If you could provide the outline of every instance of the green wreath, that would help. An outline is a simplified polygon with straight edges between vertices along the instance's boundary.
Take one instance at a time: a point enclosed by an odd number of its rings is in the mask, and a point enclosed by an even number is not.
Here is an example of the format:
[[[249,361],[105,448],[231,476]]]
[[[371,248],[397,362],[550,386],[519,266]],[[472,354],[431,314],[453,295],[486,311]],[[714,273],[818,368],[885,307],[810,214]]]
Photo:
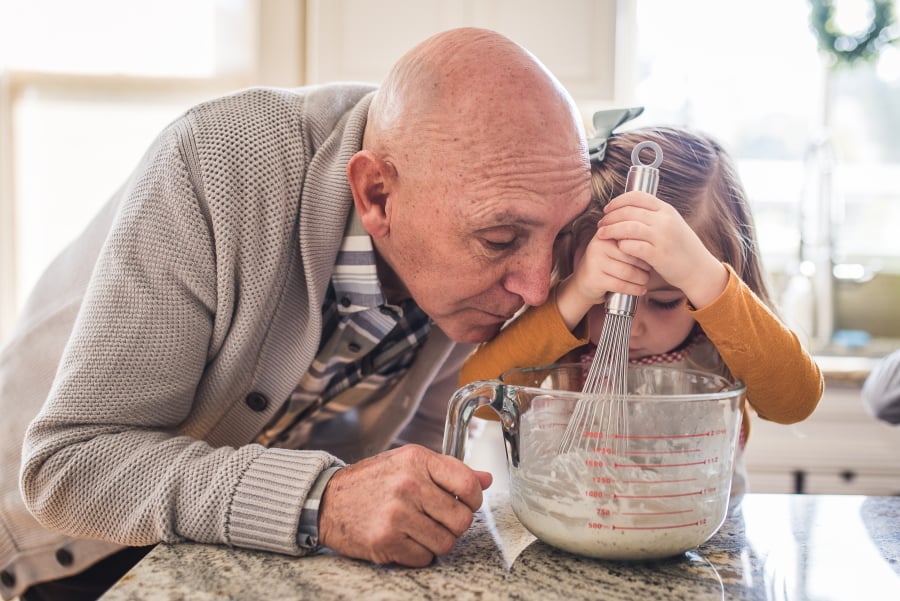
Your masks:
[[[892,27],[894,23],[894,0],[871,0],[873,18],[868,27],[859,34],[849,34],[839,31],[834,21],[835,0],[809,0],[811,8],[810,17],[811,27],[817,37],[819,48],[830,56],[835,66],[842,64],[850,65],[859,61],[868,61],[876,58],[884,46],[894,42],[898,38],[892,38]]]

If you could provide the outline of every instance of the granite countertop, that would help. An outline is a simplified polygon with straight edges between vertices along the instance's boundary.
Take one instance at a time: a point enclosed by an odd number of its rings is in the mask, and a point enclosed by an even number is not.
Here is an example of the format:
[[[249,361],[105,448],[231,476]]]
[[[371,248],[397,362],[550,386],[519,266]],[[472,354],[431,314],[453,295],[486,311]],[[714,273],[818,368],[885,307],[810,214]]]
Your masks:
[[[900,600],[900,497],[747,494],[738,515],[729,517],[713,537],[697,549],[671,559],[649,562],[618,562],[589,559],[562,552],[539,541],[521,526],[509,506],[507,491],[502,487],[488,494],[476,520],[451,553],[426,569],[409,569],[348,559],[327,551],[305,558],[199,544],[160,545],[102,597],[102,601],[251,600],[448,600],[538,599],[542,601],[590,599],[629,600],[642,599],[839,600]]]

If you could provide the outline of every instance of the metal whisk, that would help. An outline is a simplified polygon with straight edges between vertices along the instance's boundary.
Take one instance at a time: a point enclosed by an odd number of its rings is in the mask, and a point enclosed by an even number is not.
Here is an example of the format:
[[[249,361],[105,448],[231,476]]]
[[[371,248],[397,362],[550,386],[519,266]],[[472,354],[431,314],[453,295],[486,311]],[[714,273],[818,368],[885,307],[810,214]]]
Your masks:
[[[605,303],[606,313],[599,341],[582,391],[586,396],[578,401],[559,445],[559,453],[566,453],[580,449],[591,450],[601,449],[612,454],[619,454],[619,443],[627,434],[627,411],[626,402],[629,341],[633,317],[638,303],[638,296],[609,292]],[[659,178],[658,167],[662,160],[662,150],[656,142],[644,141],[635,146],[632,152],[632,164],[626,180],[625,192],[636,190],[656,194]],[[640,159],[640,152],[646,148],[652,149],[656,155],[652,164],[643,164]]]

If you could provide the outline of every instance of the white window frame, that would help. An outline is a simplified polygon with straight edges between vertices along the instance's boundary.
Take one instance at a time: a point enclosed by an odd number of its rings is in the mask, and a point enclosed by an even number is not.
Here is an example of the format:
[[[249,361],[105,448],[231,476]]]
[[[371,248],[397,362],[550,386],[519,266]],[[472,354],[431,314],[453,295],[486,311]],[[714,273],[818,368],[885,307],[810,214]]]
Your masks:
[[[89,91],[96,94],[139,94],[149,98],[169,99],[190,96],[210,97],[253,85],[299,86],[305,82],[306,60],[306,0],[249,0],[256,15],[256,33],[254,41],[255,60],[253,66],[245,73],[199,78],[69,74],[25,71],[0,71],[0,346],[11,333],[19,311],[21,276],[17,271],[20,242],[17,230],[17,206],[15,172],[17,140],[14,118],[17,108],[24,97],[31,92],[51,92],[57,97],[70,95],[74,98]]]

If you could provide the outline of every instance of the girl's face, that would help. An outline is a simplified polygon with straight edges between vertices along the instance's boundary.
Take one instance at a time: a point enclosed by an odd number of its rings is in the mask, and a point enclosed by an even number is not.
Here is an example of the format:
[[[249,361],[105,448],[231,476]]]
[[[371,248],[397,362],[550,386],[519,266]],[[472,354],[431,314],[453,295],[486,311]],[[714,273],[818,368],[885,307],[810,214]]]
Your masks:
[[[687,300],[682,291],[669,285],[655,271],[651,271],[647,294],[640,297],[632,324],[629,348],[629,360],[638,359],[671,351],[681,345],[687,338],[695,325],[695,321],[688,311],[686,305]],[[591,309],[588,316],[592,341],[596,344],[599,340],[605,315],[605,306],[597,305]]]

